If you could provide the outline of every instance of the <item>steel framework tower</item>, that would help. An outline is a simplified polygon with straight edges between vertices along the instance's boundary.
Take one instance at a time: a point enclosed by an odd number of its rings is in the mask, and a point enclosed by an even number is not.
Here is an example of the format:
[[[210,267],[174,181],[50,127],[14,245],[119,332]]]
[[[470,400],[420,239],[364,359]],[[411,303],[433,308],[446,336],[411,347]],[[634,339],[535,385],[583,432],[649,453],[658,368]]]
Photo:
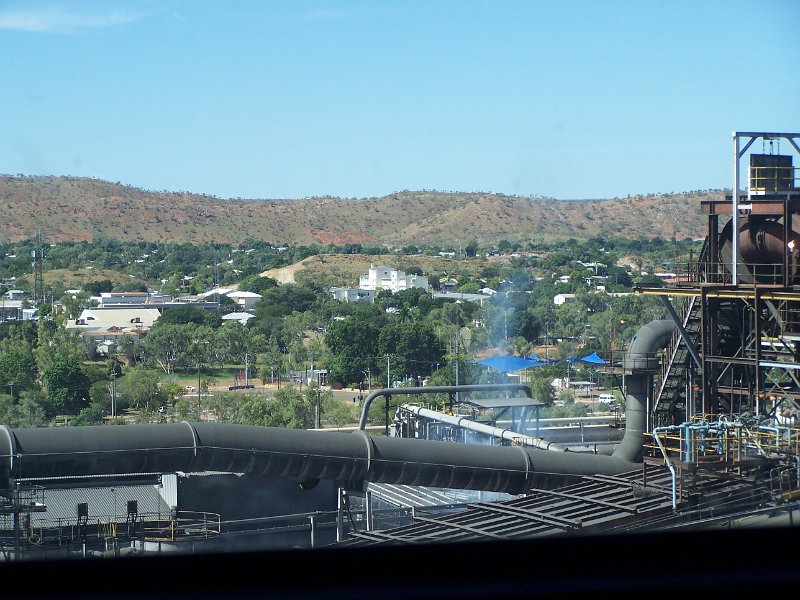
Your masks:
[[[39,306],[44,300],[43,267],[42,268],[43,254],[41,239],[41,235],[39,231],[37,231],[36,242],[35,249],[31,252],[32,258],[32,263],[34,275],[34,281],[33,300],[35,305]]]

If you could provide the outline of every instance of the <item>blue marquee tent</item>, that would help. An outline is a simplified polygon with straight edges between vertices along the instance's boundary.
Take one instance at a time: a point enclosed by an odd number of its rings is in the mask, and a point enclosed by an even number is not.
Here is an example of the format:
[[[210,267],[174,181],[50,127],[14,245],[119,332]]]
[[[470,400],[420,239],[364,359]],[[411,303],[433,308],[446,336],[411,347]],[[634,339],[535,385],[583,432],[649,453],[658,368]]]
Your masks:
[[[496,355],[477,361],[477,364],[488,366],[504,372],[514,372],[533,367],[541,366],[546,363],[512,355]]]
[[[606,361],[599,357],[596,352],[593,353],[582,358],[579,360],[582,362],[593,365],[605,365]]]

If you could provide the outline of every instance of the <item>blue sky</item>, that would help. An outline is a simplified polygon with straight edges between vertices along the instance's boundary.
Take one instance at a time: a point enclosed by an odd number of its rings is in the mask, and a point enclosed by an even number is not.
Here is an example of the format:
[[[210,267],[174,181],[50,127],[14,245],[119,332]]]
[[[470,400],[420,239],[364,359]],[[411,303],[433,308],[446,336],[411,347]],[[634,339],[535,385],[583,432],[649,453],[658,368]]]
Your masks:
[[[231,198],[374,197],[405,189],[504,193],[572,199],[601,198],[732,186],[732,131],[800,132],[800,3],[795,0],[678,0],[452,1],[194,0],[42,1],[0,0],[0,174],[89,176],[152,190],[187,191]]]

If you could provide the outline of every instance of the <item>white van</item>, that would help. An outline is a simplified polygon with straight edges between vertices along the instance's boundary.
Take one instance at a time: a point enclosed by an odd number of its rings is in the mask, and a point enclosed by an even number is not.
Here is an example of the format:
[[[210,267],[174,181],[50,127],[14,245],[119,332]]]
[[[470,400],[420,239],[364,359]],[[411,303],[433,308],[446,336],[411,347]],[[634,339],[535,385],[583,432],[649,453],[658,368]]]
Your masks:
[[[617,399],[616,398],[613,394],[607,393],[599,395],[599,402],[606,402],[608,403],[613,402]]]

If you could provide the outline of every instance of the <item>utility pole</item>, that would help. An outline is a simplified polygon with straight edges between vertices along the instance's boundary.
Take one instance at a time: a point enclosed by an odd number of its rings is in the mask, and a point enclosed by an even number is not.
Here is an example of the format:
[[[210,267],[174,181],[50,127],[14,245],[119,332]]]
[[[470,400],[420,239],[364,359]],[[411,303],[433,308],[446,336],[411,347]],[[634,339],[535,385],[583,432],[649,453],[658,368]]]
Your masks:
[[[198,401],[198,411],[199,409],[198,419],[201,419],[202,412],[201,403],[201,383],[200,364],[198,361],[197,365],[198,381],[197,389]]]
[[[112,418],[116,417],[116,365],[115,360],[112,364],[111,379],[112,377],[111,386],[111,416]]]
[[[316,401],[317,399],[315,410],[315,428],[320,430],[321,426],[321,388],[317,386],[316,395]]]
[[[548,334],[549,332],[548,327],[548,323],[549,322],[545,321],[545,358],[547,362],[549,358],[549,345]]]
[[[34,272],[34,305],[38,307],[44,300],[43,268],[42,266],[43,254],[41,240],[41,233],[37,229],[36,244],[35,249],[31,252],[33,260],[32,264]]]
[[[391,389],[390,365],[390,355],[386,354],[387,364],[387,389]]]

